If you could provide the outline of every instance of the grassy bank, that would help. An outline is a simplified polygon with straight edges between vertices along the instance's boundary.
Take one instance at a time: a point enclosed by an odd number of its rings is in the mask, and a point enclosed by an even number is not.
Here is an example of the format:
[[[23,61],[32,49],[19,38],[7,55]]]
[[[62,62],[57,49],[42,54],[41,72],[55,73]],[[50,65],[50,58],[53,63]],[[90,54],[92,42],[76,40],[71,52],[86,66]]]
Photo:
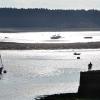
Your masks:
[[[100,42],[95,42],[81,43],[21,43],[7,42],[0,42],[0,49],[3,50],[24,50],[39,49],[93,49],[100,48]]]

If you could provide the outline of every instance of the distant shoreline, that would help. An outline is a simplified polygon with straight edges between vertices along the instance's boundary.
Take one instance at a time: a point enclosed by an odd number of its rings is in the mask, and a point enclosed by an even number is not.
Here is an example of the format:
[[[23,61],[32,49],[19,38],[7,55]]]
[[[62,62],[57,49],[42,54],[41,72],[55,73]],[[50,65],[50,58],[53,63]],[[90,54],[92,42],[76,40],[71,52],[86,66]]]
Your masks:
[[[41,28],[27,27],[8,27],[4,28],[0,28],[0,33],[14,33],[27,32],[58,32],[71,31],[100,31],[100,28],[65,28],[67,27],[63,28],[48,28],[50,27]]]
[[[80,43],[21,43],[7,42],[0,42],[0,50],[32,50],[36,49],[34,50],[47,49],[45,50],[50,49],[55,49],[53,50],[58,49],[95,49],[100,48],[100,42],[94,42]]]
[[[88,10],[82,9],[78,10],[72,9],[67,10],[55,9],[49,10],[51,9],[40,8],[26,9],[8,8],[0,8],[0,26],[1,30],[0,31],[5,32],[34,32],[42,32],[46,31],[50,32],[55,31],[97,31],[99,30],[100,32],[100,11],[98,10],[92,9]]]

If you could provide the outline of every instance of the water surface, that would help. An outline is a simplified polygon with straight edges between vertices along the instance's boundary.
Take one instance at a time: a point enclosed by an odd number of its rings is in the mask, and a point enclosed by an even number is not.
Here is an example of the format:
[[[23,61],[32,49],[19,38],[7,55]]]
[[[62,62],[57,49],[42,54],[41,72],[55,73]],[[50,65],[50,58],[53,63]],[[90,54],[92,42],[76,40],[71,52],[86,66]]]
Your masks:
[[[80,71],[87,71],[87,66],[90,61],[93,63],[93,69],[100,69],[99,64],[100,66],[100,49],[87,49],[89,50],[83,49],[72,49],[66,50],[67,49],[63,50],[0,50],[1,56],[2,54],[3,61],[5,68],[8,72],[2,76],[2,78],[0,81],[0,100],[34,100],[35,97],[41,95],[45,95],[59,93],[66,93],[77,92],[79,84]],[[73,55],[74,52],[78,52],[81,53],[80,58],[82,59],[77,59],[77,55]]]

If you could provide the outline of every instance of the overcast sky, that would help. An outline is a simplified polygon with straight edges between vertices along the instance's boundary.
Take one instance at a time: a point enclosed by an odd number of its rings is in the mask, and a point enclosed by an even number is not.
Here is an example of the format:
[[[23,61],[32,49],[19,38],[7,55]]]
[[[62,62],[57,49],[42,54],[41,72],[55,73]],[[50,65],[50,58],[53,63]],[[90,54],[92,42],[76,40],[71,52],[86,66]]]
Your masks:
[[[42,8],[57,9],[99,9],[100,11],[100,0],[0,0],[0,7],[8,7],[23,8]]]

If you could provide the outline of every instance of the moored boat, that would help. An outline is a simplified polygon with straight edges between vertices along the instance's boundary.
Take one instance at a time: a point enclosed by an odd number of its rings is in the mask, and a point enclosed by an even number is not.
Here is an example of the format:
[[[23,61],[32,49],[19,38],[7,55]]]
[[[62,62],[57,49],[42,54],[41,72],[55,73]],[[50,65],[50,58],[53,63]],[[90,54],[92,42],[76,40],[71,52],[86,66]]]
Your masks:
[[[58,39],[62,37],[63,36],[61,36],[58,34],[56,35],[51,36],[51,39]]]
[[[74,55],[80,55],[81,53],[74,52]]]
[[[1,53],[0,55],[0,75],[4,74],[2,73],[7,73],[6,69],[5,71],[4,69],[3,71],[4,67],[2,60]]]
[[[83,38],[87,39],[92,39],[94,37],[88,36]]]

